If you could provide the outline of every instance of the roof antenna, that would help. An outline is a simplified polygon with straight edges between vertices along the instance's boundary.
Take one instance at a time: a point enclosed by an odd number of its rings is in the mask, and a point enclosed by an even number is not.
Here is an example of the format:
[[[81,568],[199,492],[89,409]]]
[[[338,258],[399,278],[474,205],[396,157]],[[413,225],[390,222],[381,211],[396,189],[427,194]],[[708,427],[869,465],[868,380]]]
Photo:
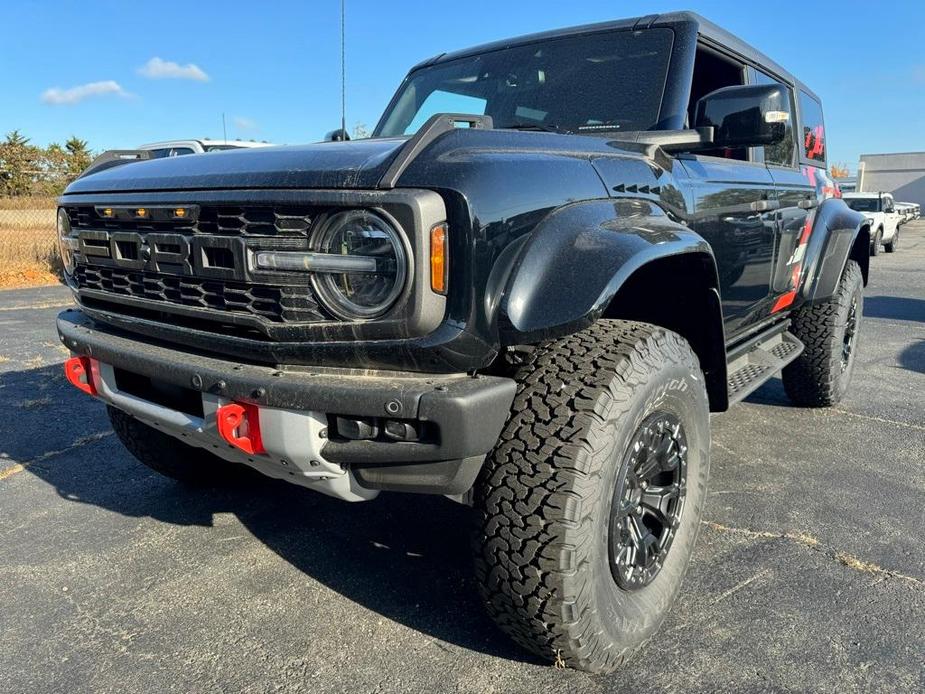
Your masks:
[[[227,132],[225,118],[225,114],[223,111],[222,115],[223,131],[224,142],[226,145],[228,141],[227,138]]]
[[[345,4],[346,0],[341,0],[341,62],[342,92],[341,97],[342,115],[341,128],[345,140],[347,135],[346,124],[346,78],[345,55]]]

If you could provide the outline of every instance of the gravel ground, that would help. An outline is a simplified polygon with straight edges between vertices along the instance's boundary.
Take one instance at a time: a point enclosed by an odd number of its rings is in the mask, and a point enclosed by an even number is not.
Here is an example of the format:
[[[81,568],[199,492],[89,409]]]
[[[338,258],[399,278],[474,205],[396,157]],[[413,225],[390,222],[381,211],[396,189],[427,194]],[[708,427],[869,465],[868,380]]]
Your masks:
[[[192,491],[158,476],[132,460],[111,434],[102,407],[64,383],[59,363],[67,356],[55,337],[54,318],[69,297],[60,287],[0,292],[0,562],[0,679],[8,692],[304,691],[413,692],[825,691],[925,691],[925,219],[905,227],[900,252],[873,259],[855,381],[847,401],[830,410],[791,409],[776,379],[714,422],[713,473],[706,520],[683,596],[659,635],[626,669],[604,678],[539,664],[510,644],[483,615],[473,585],[467,540],[469,511],[440,499],[385,494],[367,504],[350,505],[258,476],[214,491]]]

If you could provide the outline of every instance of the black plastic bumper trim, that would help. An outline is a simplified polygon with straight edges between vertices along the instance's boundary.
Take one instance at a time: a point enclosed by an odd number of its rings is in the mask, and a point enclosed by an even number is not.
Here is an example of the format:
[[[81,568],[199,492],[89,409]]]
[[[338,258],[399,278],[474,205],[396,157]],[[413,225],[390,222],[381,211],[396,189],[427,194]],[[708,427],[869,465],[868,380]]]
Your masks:
[[[471,377],[465,374],[430,375],[383,371],[350,372],[327,369],[278,369],[271,366],[242,363],[152,343],[96,322],[81,312],[70,309],[58,315],[57,328],[64,345],[76,354],[90,356],[123,370],[187,388],[216,394],[233,400],[277,408],[303,410],[359,417],[390,417],[433,422],[439,430],[438,443],[370,442],[329,442],[321,453],[334,462],[357,463],[387,463],[447,461],[483,455],[494,446],[508,415],[516,388],[514,380],[490,376]]]

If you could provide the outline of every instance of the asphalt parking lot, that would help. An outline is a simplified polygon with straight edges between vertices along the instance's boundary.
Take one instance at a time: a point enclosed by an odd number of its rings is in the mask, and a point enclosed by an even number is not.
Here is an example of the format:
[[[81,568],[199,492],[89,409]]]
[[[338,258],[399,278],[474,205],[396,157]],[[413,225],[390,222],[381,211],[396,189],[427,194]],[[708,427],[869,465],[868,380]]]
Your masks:
[[[900,252],[873,258],[857,372],[849,398],[833,410],[791,409],[777,380],[713,421],[713,472],[705,523],[682,598],[660,633],[623,672],[599,678],[538,663],[510,644],[481,612],[470,570],[467,509],[439,499],[385,494],[371,503],[351,505],[256,476],[222,488],[196,492],[158,476],[134,461],[111,435],[103,408],[65,383],[59,364],[66,355],[54,332],[54,317],[69,300],[62,287],[0,292],[0,681],[7,692],[305,691],[318,692],[924,691],[925,685],[925,219],[904,227]]]

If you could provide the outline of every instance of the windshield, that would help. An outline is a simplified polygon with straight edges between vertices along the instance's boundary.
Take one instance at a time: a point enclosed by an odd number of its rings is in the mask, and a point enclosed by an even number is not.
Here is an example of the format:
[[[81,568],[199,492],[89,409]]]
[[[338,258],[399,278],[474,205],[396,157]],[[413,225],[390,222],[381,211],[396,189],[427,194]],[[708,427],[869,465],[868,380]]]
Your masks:
[[[846,198],[844,199],[847,205],[853,210],[861,212],[880,212],[880,198],[872,197],[870,198]]]
[[[589,134],[600,131],[629,131],[650,129],[656,125],[674,36],[670,29],[659,28],[640,31],[621,31],[556,39],[495,51],[438,64],[415,71],[405,81],[380,123],[376,136],[387,137],[413,134],[433,115],[443,112],[492,116],[494,127],[545,130]]]

